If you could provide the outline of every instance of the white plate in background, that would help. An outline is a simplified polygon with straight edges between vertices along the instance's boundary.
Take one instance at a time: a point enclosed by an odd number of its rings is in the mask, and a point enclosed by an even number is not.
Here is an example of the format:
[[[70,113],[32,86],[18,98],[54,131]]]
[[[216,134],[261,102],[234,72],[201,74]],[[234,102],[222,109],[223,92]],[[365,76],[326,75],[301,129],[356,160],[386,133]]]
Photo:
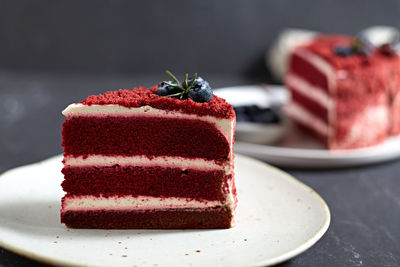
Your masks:
[[[357,166],[378,163],[398,158],[400,157],[400,137],[392,137],[383,143],[372,147],[357,149],[337,151],[331,151],[323,147],[319,142],[293,126],[288,118],[284,118],[283,123],[279,124],[268,124],[262,125],[250,123],[244,123],[238,122],[236,134],[235,152],[251,156],[275,165],[283,167],[316,168],[335,168]],[[289,94],[284,86],[274,85],[250,85],[248,86],[239,86],[217,89],[215,93],[234,105],[247,105],[256,104],[265,107],[273,106],[276,107],[282,107],[289,99]]]
[[[236,227],[222,230],[114,230],[68,229],[60,223],[60,202],[63,192],[60,185],[63,178],[61,171],[61,155],[45,161],[11,170],[0,176],[0,246],[19,254],[40,261],[57,265],[120,266],[251,266],[262,266],[276,264],[289,259],[303,252],[319,240],[326,231],[330,222],[330,214],[327,205],[316,192],[287,174],[264,163],[237,154],[235,164],[235,170],[239,202],[237,210]]]

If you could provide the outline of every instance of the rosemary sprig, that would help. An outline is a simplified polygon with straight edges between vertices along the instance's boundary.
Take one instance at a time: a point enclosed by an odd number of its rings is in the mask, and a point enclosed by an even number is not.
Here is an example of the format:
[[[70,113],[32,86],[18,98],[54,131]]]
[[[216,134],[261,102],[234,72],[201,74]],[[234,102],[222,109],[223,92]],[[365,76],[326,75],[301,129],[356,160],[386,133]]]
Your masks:
[[[167,75],[169,75],[173,81],[175,81],[178,85],[180,83],[178,79],[168,70],[166,70]]]
[[[165,96],[168,97],[179,97],[179,99],[183,99],[189,92],[192,88],[196,79],[197,79],[197,73],[195,73],[190,84],[188,82],[189,76],[186,72],[184,81],[182,83],[168,70],[166,70],[166,74],[176,83],[171,83],[167,81],[164,81],[164,83],[175,88],[180,90],[180,92],[168,95]]]

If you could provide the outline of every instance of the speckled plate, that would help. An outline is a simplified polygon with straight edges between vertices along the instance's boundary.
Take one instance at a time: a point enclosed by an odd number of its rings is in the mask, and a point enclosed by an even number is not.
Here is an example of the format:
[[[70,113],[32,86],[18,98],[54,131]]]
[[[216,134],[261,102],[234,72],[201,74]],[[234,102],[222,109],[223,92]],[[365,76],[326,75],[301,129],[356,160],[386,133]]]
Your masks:
[[[258,161],[237,155],[235,165],[239,202],[237,210],[236,228],[217,230],[89,230],[67,229],[59,220],[60,199],[63,194],[60,184],[63,178],[60,172],[61,166],[61,155],[44,161],[12,170],[0,175],[0,246],[19,254],[36,260],[58,265],[153,266],[235,266],[272,265],[289,259],[303,252],[317,242],[326,231],[330,222],[329,208],[316,192],[285,173]]]

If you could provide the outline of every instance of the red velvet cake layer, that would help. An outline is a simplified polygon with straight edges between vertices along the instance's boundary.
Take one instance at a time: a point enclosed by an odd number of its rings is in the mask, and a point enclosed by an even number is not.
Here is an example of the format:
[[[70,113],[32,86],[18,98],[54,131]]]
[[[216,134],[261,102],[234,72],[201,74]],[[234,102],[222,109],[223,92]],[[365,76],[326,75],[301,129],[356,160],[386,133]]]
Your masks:
[[[309,112],[313,114],[320,119],[328,124],[329,120],[328,116],[328,110],[318,102],[317,102],[309,97],[304,95],[296,90],[292,88],[289,85],[289,89],[291,92],[292,101],[295,102]]]
[[[64,155],[84,155],[91,154],[120,155],[145,155],[149,157],[154,156],[178,156],[192,158],[200,158],[220,160],[227,160],[230,153],[230,146],[225,136],[211,123],[193,119],[179,119],[156,117],[140,117],[136,116],[126,117],[86,117],[82,116],[69,118],[64,122],[62,135],[63,137]]]
[[[325,73],[321,72],[321,70],[317,68],[307,60],[300,56],[295,52],[291,57],[289,66],[290,72],[295,74],[305,80],[309,83],[322,90],[327,92],[329,91],[328,82],[328,78]]]
[[[79,102],[85,105],[101,105],[114,104],[129,107],[133,107],[150,106],[157,109],[178,111],[189,114],[194,114],[202,116],[208,115],[220,118],[233,119],[235,114],[232,106],[223,99],[213,95],[212,100],[206,103],[198,103],[190,99],[184,100],[168,97],[161,97],[155,94],[158,86],[149,89],[142,87],[136,88],[132,90],[125,89],[121,89],[118,91],[112,91],[99,95],[95,95],[89,96],[86,100]]]
[[[61,222],[72,228],[86,228],[109,229],[191,229],[231,228],[232,216],[232,209],[225,207],[217,207],[206,209],[179,209],[151,211],[111,211],[99,210],[77,211],[72,211],[62,212],[61,217]]]
[[[227,182],[232,176],[226,176],[222,170],[206,171],[191,169],[183,170],[179,168],[147,167],[134,166],[128,167],[112,166],[114,167],[65,167],[62,171],[65,177],[65,179],[62,184],[63,189],[71,195],[90,195],[99,196],[118,195],[116,196],[130,195],[135,196],[140,195],[160,197],[184,197],[197,199],[214,200],[218,200],[223,201],[228,190]]]

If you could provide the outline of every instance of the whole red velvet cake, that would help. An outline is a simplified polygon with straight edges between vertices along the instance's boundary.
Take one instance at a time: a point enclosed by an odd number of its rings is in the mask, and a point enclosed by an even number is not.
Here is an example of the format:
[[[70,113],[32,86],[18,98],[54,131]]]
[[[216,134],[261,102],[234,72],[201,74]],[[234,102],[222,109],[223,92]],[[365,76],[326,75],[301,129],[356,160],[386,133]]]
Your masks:
[[[371,48],[367,51],[357,40],[349,36],[335,35],[319,35],[307,44],[297,47],[291,55],[288,72],[285,78],[285,82],[292,95],[292,99],[286,109],[287,113],[296,124],[307,130],[320,139],[330,149],[348,149],[365,147],[377,144],[385,140],[390,135],[400,134],[400,63],[398,55],[382,47],[378,48]]]
[[[161,86],[170,86],[162,83],[151,89],[141,87],[131,90],[123,90],[108,92],[102,95],[90,96],[82,102],[68,106],[63,112],[66,117],[63,127],[64,167],[62,171],[65,177],[62,186],[66,194],[62,200],[61,221],[69,227],[76,228],[157,228],[161,229],[176,228],[228,228],[233,226],[234,211],[236,206],[236,193],[233,169],[233,152],[232,148],[235,122],[235,114],[231,105],[211,93],[207,101],[195,102],[196,97],[187,96],[188,91],[167,96],[161,90]]]

